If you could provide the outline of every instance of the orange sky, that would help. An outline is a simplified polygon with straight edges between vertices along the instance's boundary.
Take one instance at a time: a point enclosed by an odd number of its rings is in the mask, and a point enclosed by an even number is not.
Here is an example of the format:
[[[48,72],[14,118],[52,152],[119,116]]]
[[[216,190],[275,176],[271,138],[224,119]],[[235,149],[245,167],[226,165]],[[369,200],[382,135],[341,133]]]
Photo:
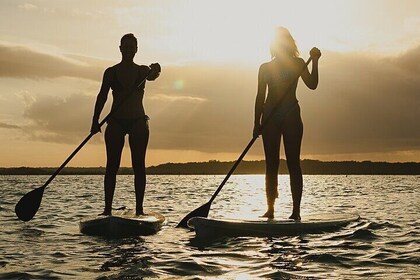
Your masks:
[[[269,42],[276,26],[286,26],[296,39],[302,57],[307,60],[310,47],[317,46],[323,53],[320,63],[320,83],[317,90],[311,91],[299,84],[298,93],[304,124],[302,159],[396,161],[420,161],[420,66],[420,1],[390,1],[141,1],[77,1],[1,1],[0,7],[0,166],[59,166],[88,134],[95,99],[104,69],[120,61],[119,40],[124,33],[133,33],[139,38],[139,52],[134,60],[139,64],[158,62],[162,65],[161,78],[146,85],[145,108],[150,118],[151,137],[147,157],[147,166],[168,162],[220,160],[235,160],[251,138],[258,66],[269,59]],[[96,135],[71,162],[70,166],[105,166],[103,135]],[[245,159],[262,159],[262,145],[259,139]],[[122,166],[130,166],[129,152],[126,147]]]

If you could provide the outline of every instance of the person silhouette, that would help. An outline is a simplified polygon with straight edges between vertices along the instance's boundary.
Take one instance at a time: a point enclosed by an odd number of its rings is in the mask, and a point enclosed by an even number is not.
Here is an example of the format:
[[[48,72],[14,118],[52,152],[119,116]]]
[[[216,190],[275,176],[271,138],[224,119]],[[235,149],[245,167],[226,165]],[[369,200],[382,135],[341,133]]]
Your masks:
[[[300,220],[300,207],[303,188],[303,181],[300,163],[300,153],[303,134],[303,125],[300,113],[300,109],[296,95],[296,90],[299,76],[301,77],[308,88],[313,90],[317,88],[318,82],[318,61],[322,52],[317,48],[311,48],[310,55],[312,62],[312,70],[310,74],[303,58],[299,58],[299,52],[295,41],[288,30],[283,27],[278,27],[270,49],[272,61],[261,64],[258,75],[258,84],[255,105],[255,116],[253,134],[254,138],[262,135],[266,166],[265,183],[267,206],[267,211],[261,217],[274,218],[274,206],[275,200],[278,196],[278,174],[281,136],[283,138],[285,153],[290,176],[290,182],[293,204],[293,210],[289,219]]]
[[[108,119],[104,137],[105,138],[107,161],[104,181],[105,205],[102,215],[112,215],[112,204],[116,183],[116,176],[120,166],[121,157],[126,135],[128,134],[134,178],[136,205],[136,215],[144,215],[143,204],[146,182],[145,159],[149,136],[148,117],[146,114],[142,103],[144,94],[145,84],[145,80],[152,81],[158,78],[160,74],[160,65],[156,63],[149,66],[143,65],[137,65],[133,60],[138,49],[137,44],[137,39],[133,34],[129,33],[124,35],[121,39],[119,48],[122,56],[121,61],[117,64],[106,69],[104,73],[101,87],[96,100],[91,128],[91,133],[101,132],[99,122],[99,118],[107,99],[109,91],[111,88],[113,98],[111,111],[115,110]]]

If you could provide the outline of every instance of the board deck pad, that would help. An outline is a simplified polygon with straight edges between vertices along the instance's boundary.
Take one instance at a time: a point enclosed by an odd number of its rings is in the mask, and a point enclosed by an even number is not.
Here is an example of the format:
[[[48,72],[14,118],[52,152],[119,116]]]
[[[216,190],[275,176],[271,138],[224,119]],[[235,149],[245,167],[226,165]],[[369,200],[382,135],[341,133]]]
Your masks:
[[[114,237],[134,236],[143,235],[149,235],[154,234],[160,230],[166,218],[161,214],[152,212],[145,215],[136,216],[133,210],[115,210],[111,216],[105,216],[99,215],[91,216],[85,219],[81,220],[79,224],[80,232],[87,235]]]
[[[190,228],[194,229],[198,238],[212,238],[222,236],[258,236],[269,237],[321,232],[339,228],[359,219],[361,217],[356,214],[314,214],[303,216],[301,221],[295,221],[291,219],[270,219],[266,218],[244,219],[218,219],[198,217],[191,218],[187,223]]]

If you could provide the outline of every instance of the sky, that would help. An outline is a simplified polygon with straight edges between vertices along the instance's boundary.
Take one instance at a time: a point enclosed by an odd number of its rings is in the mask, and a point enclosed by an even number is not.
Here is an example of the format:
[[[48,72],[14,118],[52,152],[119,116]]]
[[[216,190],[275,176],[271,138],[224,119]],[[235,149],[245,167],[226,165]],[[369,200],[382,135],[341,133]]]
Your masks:
[[[410,161],[420,162],[420,1],[413,0],[263,1],[193,0],[131,1],[87,1],[83,0],[65,1],[42,0],[36,1],[2,0],[0,6],[0,166],[5,167],[52,167],[59,166],[89,134],[94,105],[104,70],[120,61],[119,40],[125,33],[134,33],[139,41],[139,50],[135,58],[135,63],[148,65],[158,61],[162,67],[161,77],[153,82],[147,82],[144,103],[146,112],[150,117],[150,137],[146,161],[147,166],[163,163],[217,160],[236,160],[252,137],[253,119],[259,65],[270,60],[269,45],[276,27],[283,26],[289,29],[297,44],[302,58],[306,60],[312,47],[318,47],[323,54],[319,62],[319,87],[314,91],[306,88],[300,79],[297,93],[304,123],[304,133],[301,158],[334,161],[340,160],[405,162]],[[68,166],[104,166],[106,161],[103,134],[98,134],[78,153]],[[264,159],[260,138],[248,153],[244,160]],[[122,166],[132,166],[127,142],[123,153]],[[109,110],[110,97],[101,116],[105,116]]]

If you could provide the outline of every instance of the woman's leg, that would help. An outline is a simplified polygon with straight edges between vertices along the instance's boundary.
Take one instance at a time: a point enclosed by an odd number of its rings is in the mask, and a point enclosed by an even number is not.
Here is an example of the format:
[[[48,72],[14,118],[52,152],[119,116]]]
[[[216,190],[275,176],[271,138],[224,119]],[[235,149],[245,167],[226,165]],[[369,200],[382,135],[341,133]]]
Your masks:
[[[136,199],[136,215],[140,215],[144,214],[143,209],[143,204],[146,182],[146,176],[145,163],[146,151],[148,143],[149,135],[149,130],[147,121],[141,119],[134,124],[129,136],[129,141],[131,152],[132,164],[134,172],[134,180]]]
[[[122,151],[124,144],[124,140],[125,134],[117,123],[110,121],[106,129],[105,134],[105,138],[107,158],[106,171],[104,182],[105,198],[105,204],[104,215],[111,215],[112,209],[112,203],[115,189],[116,181],[116,177],[120,164],[121,157]]]
[[[281,133],[279,128],[273,123],[268,123],[265,127],[262,134],[264,148],[266,167],[266,177],[265,175],[266,191],[267,205],[268,207],[267,212],[262,216],[272,218],[274,217],[274,204],[275,200],[278,196],[278,179],[279,157],[279,153],[281,137]]]
[[[285,151],[290,177],[290,183],[293,202],[293,211],[290,219],[300,220],[300,207],[302,195],[303,187],[303,182],[302,173],[300,165],[300,155],[301,145],[303,134],[303,126],[302,121],[300,115],[300,110],[298,107],[297,109],[290,113],[290,114],[283,124],[283,135]]]

